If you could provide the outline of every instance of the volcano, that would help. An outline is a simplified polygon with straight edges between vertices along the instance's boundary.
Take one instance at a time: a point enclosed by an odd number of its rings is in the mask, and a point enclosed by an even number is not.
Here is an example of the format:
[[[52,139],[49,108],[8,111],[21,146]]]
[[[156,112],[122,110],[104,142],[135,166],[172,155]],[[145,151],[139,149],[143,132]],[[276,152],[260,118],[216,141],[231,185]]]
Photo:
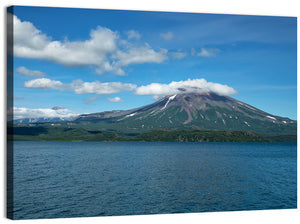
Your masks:
[[[108,131],[110,130],[118,132],[135,133],[141,133],[151,131],[158,129],[179,130],[185,129],[206,130],[220,130],[231,131],[246,130],[261,134],[270,136],[275,135],[296,135],[297,129],[297,121],[291,119],[270,114],[243,102],[237,100],[228,96],[223,96],[212,93],[187,93],[167,96],[152,104],[138,108],[129,110],[108,111],[99,113],[85,114],[78,116],[74,121],[83,125],[91,127],[100,131]]]

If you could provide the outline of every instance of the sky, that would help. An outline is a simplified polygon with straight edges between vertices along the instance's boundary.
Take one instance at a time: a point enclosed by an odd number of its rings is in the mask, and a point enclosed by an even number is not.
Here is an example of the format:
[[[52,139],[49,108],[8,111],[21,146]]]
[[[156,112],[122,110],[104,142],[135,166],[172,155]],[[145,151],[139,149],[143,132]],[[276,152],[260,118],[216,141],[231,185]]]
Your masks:
[[[14,118],[58,116],[67,117],[85,113],[132,109],[152,103],[163,96],[178,94],[184,89],[189,92],[211,92],[232,97],[274,115],[297,119],[297,17],[254,16],[138,11],[29,7],[16,6],[13,11],[14,17],[13,25],[14,85]]]

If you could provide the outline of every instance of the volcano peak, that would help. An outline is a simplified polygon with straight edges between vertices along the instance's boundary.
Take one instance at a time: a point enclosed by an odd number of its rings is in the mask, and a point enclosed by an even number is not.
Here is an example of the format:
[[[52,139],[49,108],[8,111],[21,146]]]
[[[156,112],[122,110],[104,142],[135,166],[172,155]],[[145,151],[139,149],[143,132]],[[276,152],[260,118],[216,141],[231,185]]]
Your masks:
[[[100,127],[104,130],[113,128],[122,130],[128,132],[145,132],[163,128],[176,130],[181,129],[214,130],[246,130],[262,134],[280,134],[284,133],[291,134],[295,134],[296,130],[297,122],[290,119],[281,117],[267,113],[250,105],[237,100],[231,97],[219,95],[212,92],[204,93],[184,93],[165,96],[161,99],[151,104],[134,109],[121,111],[114,111],[91,114],[80,115],[75,121],[91,121],[101,123]]]

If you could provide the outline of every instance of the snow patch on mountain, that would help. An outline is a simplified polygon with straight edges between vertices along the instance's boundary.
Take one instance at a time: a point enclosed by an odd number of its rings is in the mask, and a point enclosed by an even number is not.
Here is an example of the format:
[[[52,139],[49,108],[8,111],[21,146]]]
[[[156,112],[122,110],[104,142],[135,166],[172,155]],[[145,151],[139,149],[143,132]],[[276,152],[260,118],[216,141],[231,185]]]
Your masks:
[[[137,114],[138,113],[133,113],[125,116],[127,119],[127,117],[131,117]]]
[[[244,121],[245,124],[250,127],[251,126],[247,123],[249,122]]]
[[[168,100],[162,109],[163,110],[164,110],[170,101],[175,99],[175,98],[177,94],[170,96]]]
[[[250,109],[255,110],[256,110],[256,109],[244,103],[237,101],[237,103]]]

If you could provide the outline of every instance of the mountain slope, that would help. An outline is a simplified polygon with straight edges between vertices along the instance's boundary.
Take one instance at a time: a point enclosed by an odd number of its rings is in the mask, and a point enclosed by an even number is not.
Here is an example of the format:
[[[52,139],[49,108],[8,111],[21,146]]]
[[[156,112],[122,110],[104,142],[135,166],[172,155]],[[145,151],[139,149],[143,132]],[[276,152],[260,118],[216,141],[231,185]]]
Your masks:
[[[236,130],[248,130],[259,134],[268,135],[296,135],[297,122],[293,120],[269,114],[247,104],[227,96],[221,96],[211,93],[189,93],[187,94],[180,94],[171,96],[167,96],[152,104],[131,110],[121,111],[110,111],[99,113],[81,115],[74,119],[74,124],[78,125],[91,130],[108,131],[112,131],[122,133],[141,133],[159,129],[168,129],[175,130],[186,129],[209,130],[225,130],[229,131]]]

